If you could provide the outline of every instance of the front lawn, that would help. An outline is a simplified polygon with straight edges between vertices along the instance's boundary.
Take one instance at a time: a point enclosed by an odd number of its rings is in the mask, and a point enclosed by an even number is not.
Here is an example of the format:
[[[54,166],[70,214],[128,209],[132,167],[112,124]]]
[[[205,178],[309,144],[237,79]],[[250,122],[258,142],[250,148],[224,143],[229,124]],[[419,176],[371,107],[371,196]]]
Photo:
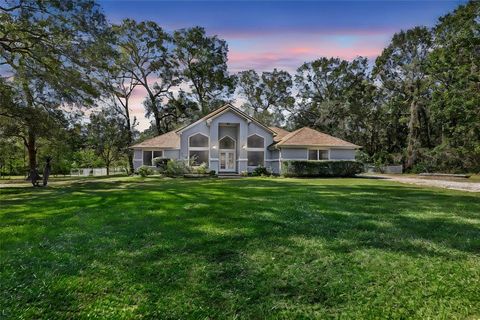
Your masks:
[[[251,178],[232,180],[172,180],[156,178],[115,178],[64,184],[38,189],[19,187],[0,188],[0,318],[29,319],[65,318],[156,319],[188,319],[338,318],[361,319],[384,318],[408,318],[475,319],[480,317],[480,194],[431,189],[378,180],[356,179],[308,179]]]

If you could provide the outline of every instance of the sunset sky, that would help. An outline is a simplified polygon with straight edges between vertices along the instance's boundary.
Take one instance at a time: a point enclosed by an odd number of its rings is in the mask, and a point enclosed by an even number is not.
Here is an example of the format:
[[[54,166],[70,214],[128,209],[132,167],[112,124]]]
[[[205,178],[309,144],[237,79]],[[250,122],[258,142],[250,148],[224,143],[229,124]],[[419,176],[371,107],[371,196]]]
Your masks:
[[[433,26],[439,17],[451,11],[464,1],[271,1],[143,1],[107,0],[100,3],[110,21],[116,24],[125,18],[132,18],[136,20],[153,20],[168,31],[195,26],[204,26],[209,34],[216,35],[226,40],[229,46],[229,71],[234,72],[250,69],[266,71],[278,68],[292,72],[304,62],[324,56],[351,59],[359,55],[374,59],[388,43],[395,32],[418,25]],[[143,115],[143,92],[139,89],[135,96],[133,112],[141,122],[139,129],[145,129],[149,125]]]

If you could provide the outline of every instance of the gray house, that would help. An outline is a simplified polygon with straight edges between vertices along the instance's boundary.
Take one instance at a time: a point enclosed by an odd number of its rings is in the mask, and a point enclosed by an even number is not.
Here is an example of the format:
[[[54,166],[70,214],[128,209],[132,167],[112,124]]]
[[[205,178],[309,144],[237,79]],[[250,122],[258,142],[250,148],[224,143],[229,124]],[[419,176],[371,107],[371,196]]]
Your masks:
[[[187,160],[195,166],[205,162],[210,169],[220,174],[225,173],[240,173],[244,171],[251,171],[258,166],[265,166],[275,173],[280,173],[282,161],[291,160],[354,160],[356,150],[359,146],[306,127],[290,132],[280,128],[266,126],[232,105],[228,104],[184,127],[144,141],[131,147],[134,149],[134,164],[135,170],[143,165],[152,166],[152,159],[158,157]]]

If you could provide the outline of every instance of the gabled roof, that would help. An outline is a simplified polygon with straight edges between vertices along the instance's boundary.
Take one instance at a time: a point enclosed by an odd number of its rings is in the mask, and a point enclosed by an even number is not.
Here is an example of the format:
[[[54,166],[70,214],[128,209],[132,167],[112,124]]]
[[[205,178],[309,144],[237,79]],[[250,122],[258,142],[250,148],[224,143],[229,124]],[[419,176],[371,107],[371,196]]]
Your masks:
[[[215,118],[220,115],[229,110],[236,113],[242,117],[243,117],[253,122],[254,122],[268,131],[274,133],[271,129],[260,122],[234,106],[229,103],[215,110],[196,121],[192,123],[177,130],[176,132],[180,134],[180,133],[189,128],[203,121],[207,121],[207,120]]]
[[[351,143],[343,140],[315,130],[307,127],[302,128],[284,135],[275,146],[284,147],[284,146],[299,147],[307,146],[308,147],[336,147],[357,148],[361,147]]]
[[[290,133],[290,132],[284,129],[277,127],[269,127],[275,134],[274,139],[273,137],[274,142],[278,142],[285,136]]]
[[[140,143],[131,146],[131,148],[147,148],[151,147],[151,148],[174,149],[180,149],[180,136],[174,130],[163,134],[146,140]]]

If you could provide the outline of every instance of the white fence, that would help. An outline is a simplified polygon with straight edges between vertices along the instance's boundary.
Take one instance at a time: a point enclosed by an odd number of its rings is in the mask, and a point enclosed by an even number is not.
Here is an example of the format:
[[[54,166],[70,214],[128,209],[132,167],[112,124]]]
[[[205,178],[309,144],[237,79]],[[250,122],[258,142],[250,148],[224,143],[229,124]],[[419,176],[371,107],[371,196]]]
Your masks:
[[[106,176],[107,174],[107,168],[80,168],[78,169],[73,169],[70,171],[70,175],[73,176],[85,176],[83,177],[92,176]],[[123,168],[111,168],[109,173],[111,174],[109,175],[122,174],[126,174],[126,170]]]
[[[401,165],[389,165],[380,167],[376,167],[372,165],[366,165],[366,169],[365,171],[369,173],[381,173],[398,174],[402,174],[403,172],[403,166]]]

